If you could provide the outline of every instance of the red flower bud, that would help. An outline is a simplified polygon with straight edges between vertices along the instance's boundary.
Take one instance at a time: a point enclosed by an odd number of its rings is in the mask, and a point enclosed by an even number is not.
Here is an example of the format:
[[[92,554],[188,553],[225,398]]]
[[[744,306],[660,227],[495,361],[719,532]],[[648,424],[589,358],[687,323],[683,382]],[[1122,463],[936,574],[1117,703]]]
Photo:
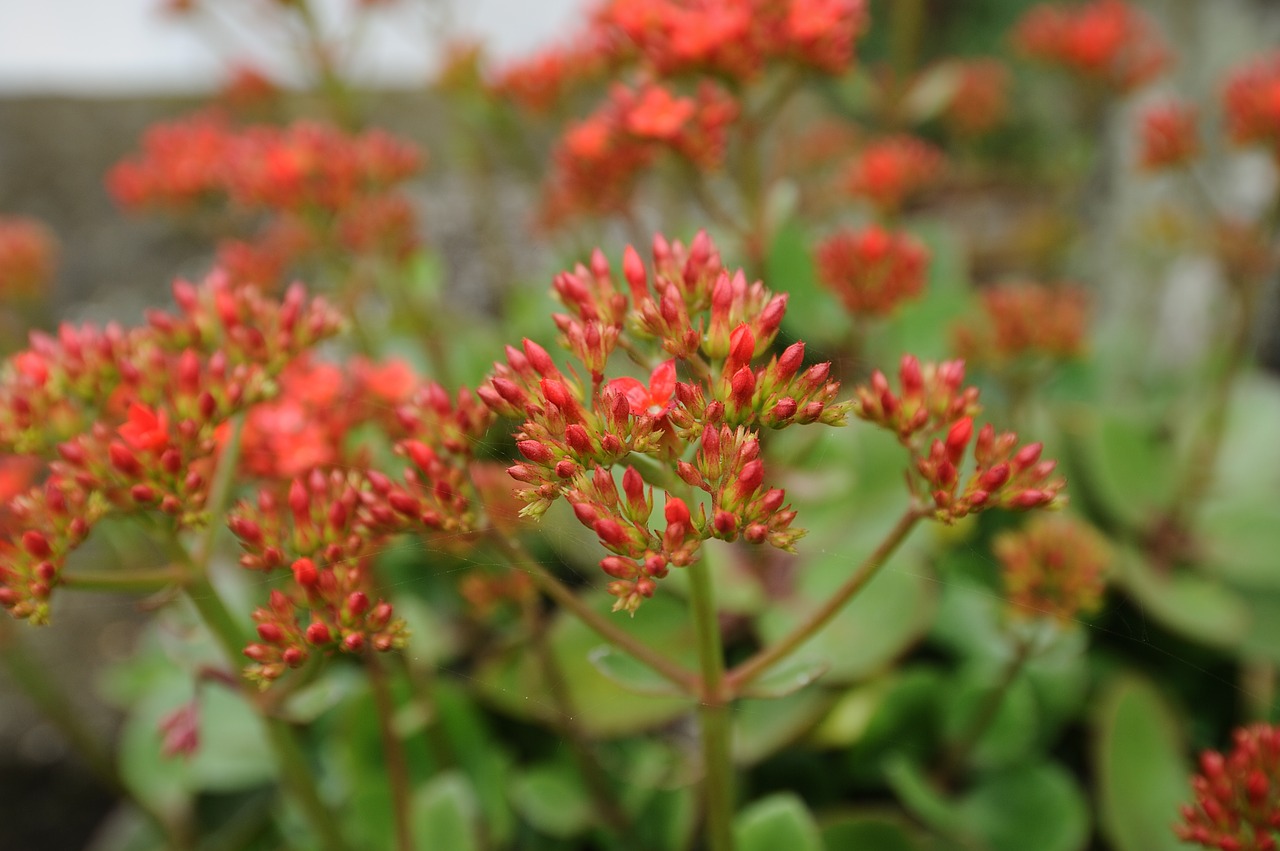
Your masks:
[[[621,525],[611,518],[605,517],[595,521],[593,528],[604,544],[608,546],[619,547],[626,545],[630,540]]]
[[[796,342],[783,351],[778,360],[776,369],[779,380],[786,381],[798,372],[803,363],[805,344],[801,342]]]
[[[364,634],[357,632],[353,632],[344,637],[342,642],[343,648],[349,652],[359,652],[364,648],[365,642]]]
[[[949,431],[946,440],[946,452],[953,464],[958,464],[963,457],[973,433],[973,418],[966,416],[956,422]]]
[[[308,642],[315,645],[324,645],[332,642],[332,635],[328,626],[321,622],[313,622],[307,628],[305,634]]]
[[[525,440],[517,442],[517,448],[521,454],[530,460],[536,463],[549,463],[554,457],[553,451],[544,444],[535,440]]]
[[[319,577],[317,569],[314,563],[311,559],[303,557],[296,560],[291,567],[296,583],[305,588],[310,588],[315,586],[318,581]]]
[[[755,344],[755,338],[751,329],[746,323],[738,325],[732,332],[730,336],[730,345],[727,362],[737,366],[743,366],[749,363],[754,356]]]
[[[523,341],[524,350],[530,364],[543,377],[559,374],[553,360],[547,351],[537,343],[525,337]]]
[[[347,596],[346,603],[347,608],[351,615],[359,616],[369,609],[370,602],[366,594],[360,591],[354,591]]]
[[[22,534],[22,544],[27,553],[36,558],[46,558],[50,556],[52,551],[48,541],[42,533],[36,530],[28,530]]]
[[[131,451],[124,444],[112,442],[108,447],[109,460],[114,468],[125,475],[132,476],[138,475],[141,471],[141,465]]]
[[[279,625],[269,622],[257,624],[257,633],[263,641],[273,644],[278,643],[284,638],[284,634]]]
[[[691,517],[689,509],[687,505],[682,499],[668,495],[664,509],[664,514],[668,524],[681,523],[688,527],[691,523]]]

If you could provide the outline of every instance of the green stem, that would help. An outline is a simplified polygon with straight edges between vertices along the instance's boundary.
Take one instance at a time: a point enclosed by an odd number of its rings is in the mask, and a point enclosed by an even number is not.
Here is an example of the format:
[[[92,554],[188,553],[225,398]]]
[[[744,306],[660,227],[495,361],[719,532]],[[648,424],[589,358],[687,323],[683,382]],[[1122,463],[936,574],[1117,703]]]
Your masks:
[[[901,517],[883,540],[836,592],[775,644],[765,648],[727,673],[725,685],[730,694],[740,694],[743,688],[794,652],[820,630],[873,578],[925,514],[923,510],[912,505]]]
[[[577,720],[577,714],[562,670],[556,659],[547,637],[547,622],[538,610],[539,604],[536,597],[530,596],[523,601],[522,610],[533,651],[541,669],[556,715],[557,731],[568,744],[571,755],[601,821],[623,848],[635,847],[630,820],[617,798],[612,785],[593,752],[585,732]]]
[[[348,847],[341,837],[340,829],[333,812],[321,799],[312,770],[292,728],[281,719],[263,714],[259,710],[259,717],[264,725],[269,743],[286,782],[325,851],[347,851]],[[201,618],[233,665],[238,665],[244,643],[239,626],[216,590],[202,572],[193,576],[186,589],[188,596]],[[254,701],[248,701],[257,709]]]
[[[699,713],[704,775],[703,782],[707,845],[710,851],[733,851],[732,823],[734,808],[733,770],[731,753],[730,692],[726,690],[725,669],[718,614],[714,597],[714,584],[705,560],[699,560],[687,568],[690,584],[690,599],[698,646],[702,677]]]
[[[942,768],[942,779],[949,784],[964,769],[975,747],[994,721],[1007,693],[1032,654],[1034,641],[1020,638],[1016,643],[1014,652],[994,689],[989,692],[979,710],[954,746],[949,749]]]
[[[588,606],[526,551],[520,543],[500,533],[495,533],[491,538],[508,558],[512,567],[526,571],[546,594],[577,617],[601,637],[651,669],[685,693],[691,694],[696,691],[697,678],[694,674],[624,631],[609,619]]]
[[[376,652],[366,652],[366,665],[375,707],[375,713],[382,745],[391,797],[397,851],[414,851],[415,847],[410,816],[410,796],[411,786],[408,764],[403,744],[394,727],[394,700],[389,686],[387,673]]]
[[[187,580],[187,573],[172,567],[155,569],[144,569],[128,571],[103,571],[81,570],[69,571],[59,576],[59,583],[65,587],[86,591],[132,593],[152,593],[176,585],[180,585]]]
[[[81,720],[70,699],[26,648],[17,631],[7,617],[0,616],[0,657],[10,678],[37,708],[43,716],[59,730],[73,749],[99,779],[120,796],[128,800],[146,819],[154,824],[172,848],[184,849],[192,847],[184,829],[173,823],[134,792],[119,773],[110,753],[98,738]]]
[[[907,90],[908,82],[918,63],[921,45],[925,12],[925,0],[891,0],[889,25],[891,61],[894,73],[893,92],[887,105],[890,125],[896,125],[901,119],[901,101]]]

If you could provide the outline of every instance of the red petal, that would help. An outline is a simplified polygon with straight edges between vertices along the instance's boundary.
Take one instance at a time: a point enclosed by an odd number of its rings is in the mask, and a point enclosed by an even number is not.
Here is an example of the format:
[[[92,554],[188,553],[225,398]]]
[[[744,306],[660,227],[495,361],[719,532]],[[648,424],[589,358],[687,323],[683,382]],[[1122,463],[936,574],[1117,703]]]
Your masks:
[[[673,397],[676,383],[676,367],[674,359],[670,359],[656,366],[651,375],[648,395],[650,403],[668,407]]]
[[[648,405],[649,395],[648,389],[637,379],[628,376],[614,379],[608,382],[606,386],[614,391],[623,393],[628,400],[633,415],[643,415]]]

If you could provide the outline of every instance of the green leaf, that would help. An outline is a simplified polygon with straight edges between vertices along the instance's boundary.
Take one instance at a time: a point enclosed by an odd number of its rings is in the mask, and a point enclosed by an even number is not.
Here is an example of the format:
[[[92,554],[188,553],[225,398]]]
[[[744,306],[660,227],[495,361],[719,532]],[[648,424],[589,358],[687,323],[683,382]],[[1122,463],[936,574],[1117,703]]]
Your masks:
[[[873,714],[848,752],[847,763],[855,775],[869,782],[877,781],[884,768],[885,761],[904,758],[927,760],[937,753],[937,733],[940,713],[948,695],[949,680],[933,667],[915,665],[902,668],[890,675],[887,684],[871,686],[884,693],[876,696]]]
[[[558,838],[569,838],[583,832],[592,825],[594,818],[592,802],[577,773],[571,766],[555,763],[547,763],[516,773],[509,781],[507,787],[512,805],[521,816],[539,831]]]
[[[1069,774],[1054,764],[1044,763],[1022,766],[985,777],[980,785],[965,797],[959,807],[959,815],[968,832],[982,838],[990,851],[1081,851],[1089,841],[1089,816],[1087,802]]]
[[[836,695],[824,689],[816,688],[796,692],[779,699],[745,700],[735,705],[732,718],[733,730],[732,735],[734,762],[748,764],[760,761],[799,738],[816,724],[836,700]]]
[[[922,851],[918,830],[913,829],[905,818],[895,813],[855,812],[822,819],[822,837],[827,848],[842,851]]]
[[[1270,500],[1253,498],[1217,501],[1205,506],[1200,518],[1199,528],[1203,537],[1202,552],[1197,561],[1209,572],[1237,584],[1265,590],[1280,590],[1280,525],[1277,521],[1275,507]]]
[[[969,753],[969,764],[982,768],[1004,767],[1018,762],[1034,750],[1041,738],[1039,715],[1033,686],[1025,677],[1019,676],[999,696],[997,707]],[[944,722],[944,736],[953,745],[960,745],[960,739],[969,734],[980,713],[985,712],[1000,685],[1001,673],[971,665],[958,672],[949,691],[950,697]]]
[[[773,291],[790,293],[784,327],[792,338],[805,340],[813,345],[832,344],[846,339],[851,331],[851,322],[834,297],[820,285],[811,252],[817,240],[797,220],[791,219],[779,229],[766,259],[766,280]]]
[[[1157,573],[1137,550],[1116,548],[1113,563],[1115,581],[1138,601],[1147,615],[1167,628],[1198,641],[1220,647],[1235,648],[1245,638],[1250,626],[1251,616],[1245,600],[1220,582],[1182,570],[1169,574]]]
[[[1127,411],[1092,407],[1069,422],[1067,426],[1067,436],[1073,448],[1066,456],[1072,467],[1070,476],[1085,479],[1109,512],[1125,519],[1130,526],[1142,526],[1173,490],[1177,465],[1172,463],[1170,443],[1161,423]]]
[[[480,710],[469,700],[466,692],[451,681],[441,678],[435,682],[434,693],[440,720],[453,752],[470,783],[473,797],[478,799],[490,837],[499,844],[508,841],[515,831],[515,818],[503,792],[510,759],[499,747],[498,742]],[[451,847],[445,843],[439,847]]]
[[[1120,676],[1109,683],[1099,702],[1094,721],[1094,761],[1100,826],[1117,851],[1177,851],[1191,847],[1177,840],[1171,827],[1177,818],[1179,805],[1190,800],[1189,766],[1183,756],[1184,748],[1173,711],[1150,685],[1134,677]]]
[[[799,691],[816,682],[830,668],[826,661],[808,661],[791,659],[774,666],[742,691],[742,696],[754,698],[782,698]]]
[[[795,653],[794,660],[830,666],[822,681],[827,685],[862,681],[888,665],[907,650],[927,631],[935,605],[936,587],[908,546],[896,553],[849,604]],[[849,536],[847,545],[821,553],[801,573],[795,594],[779,600],[760,617],[758,627],[766,643],[776,642],[794,628],[855,570],[862,555],[875,544],[860,545],[859,537],[867,537],[866,533]]]
[[[563,676],[570,704],[585,732],[594,737],[614,737],[632,734],[666,724],[690,710],[688,698],[659,695],[639,695],[624,689],[592,663],[591,654],[606,643],[574,617],[560,611],[550,629],[550,640],[556,662]],[[476,675],[482,694],[506,712],[550,723],[556,719],[555,703],[547,690],[538,661],[526,646],[510,648],[482,663]],[[696,640],[683,601],[659,594],[644,604],[633,618],[609,611],[613,599],[601,594],[591,594],[584,600],[641,642],[696,670]]]
[[[823,851],[824,847],[821,835],[812,816],[799,798],[791,794],[776,794],[754,803],[747,807],[736,817],[734,825],[735,846],[739,851]]]
[[[680,690],[673,684],[633,657],[610,645],[599,645],[588,651],[587,658],[594,667],[611,682],[630,693],[648,696],[673,696],[681,694]]]
[[[481,836],[478,804],[475,793],[465,776],[455,771],[449,771],[438,776],[412,798],[410,809],[411,827],[421,847],[447,849],[451,851],[480,851],[484,847]]]

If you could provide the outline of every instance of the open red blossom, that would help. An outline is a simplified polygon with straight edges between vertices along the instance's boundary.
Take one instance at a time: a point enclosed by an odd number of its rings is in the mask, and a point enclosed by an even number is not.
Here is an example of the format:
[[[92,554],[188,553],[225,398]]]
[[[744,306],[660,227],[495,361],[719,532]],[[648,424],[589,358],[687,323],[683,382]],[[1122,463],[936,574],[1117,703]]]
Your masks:
[[[1170,64],[1170,51],[1152,21],[1136,8],[1122,0],[1095,0],[1070,9],[1049,5],[1035,6],[1021,19],[1014,33],[1014,40],[1019,49],[1030,58],[1060,67],[1087,79],[1093,79],[1121,92],[1131,91],[1160,74]]]
[[[156,450],[164,448],[170,442],[168,414],[164,411],[153,409],[135,401],[129,407],[127,421],[118,428],[118,434],[133,448],[139,450]]]
[[[628,113],[625,120],[627,130],[636,136],[671,142],[678,136],[686,124],[695,114],[697,107],[692,99],[674,96],[669,90],[659,86],[652,86],[645,89]]]
[[[1141,136],[1140,163],[1143,168],[1150,171],[1179,167],[1185,165],[1199,154],[1200,150],[1196,111],[1193,105],[1175,101],[1155,105],[1141,115]]]
[[[1231,139],[1238,144],[1260,144],[1268,147],[1275,158],[1280,159],[1280,50],[1258,58],[1234,70],[1224,90],[1224,110]]]
[[[675,359],[670,359],[656,366],[650,375],[650,382],[647,387],[637,379],[629,376],[617,378],[610,381],[607,386],[612,389],[623,393],[628,400],[632,415],[637,416],[660,417],[665,416],[672,406],[676,381]]]

